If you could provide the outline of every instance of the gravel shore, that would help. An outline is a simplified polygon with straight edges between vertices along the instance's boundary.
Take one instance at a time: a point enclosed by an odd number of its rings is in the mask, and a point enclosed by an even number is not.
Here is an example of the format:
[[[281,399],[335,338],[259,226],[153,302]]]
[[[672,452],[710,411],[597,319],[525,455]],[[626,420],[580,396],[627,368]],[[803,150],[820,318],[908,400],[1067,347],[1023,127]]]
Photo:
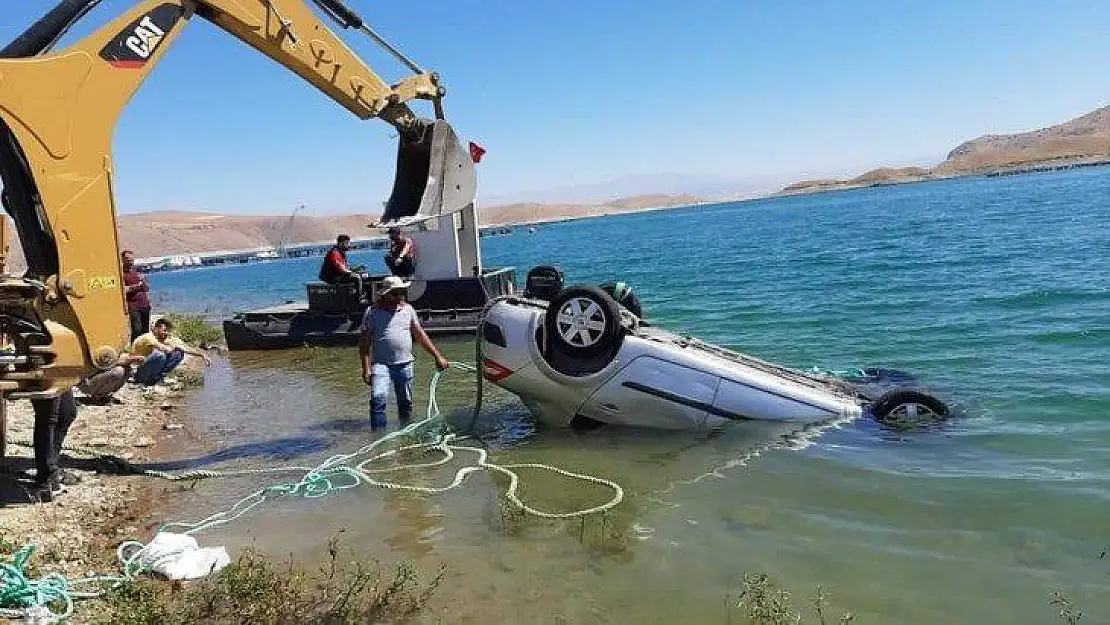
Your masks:
[[[8,405],[8,439],[7,458],[0,462],[0,560],[9,561],[12,551],[30,543],[37,548],[29,563],[37,575],[49,572],[62,574],[70,578],[117,571],[115,552],[119,542],[151,536],[157,523],[148,513],[165,485],[147,477],[130,475],[117,463],[96,456],[111,456],[135,463],[160,459],[191,437],[184,425],[182,404],[188,389],[186,384],[174,380],[151,388],[128,384],[114,395],[117,400],[107,405],[91,405],[77,390],[78,413],[64,444],[82,451],[63,450],[61,465],[81,477],[81,483],[67,487],[49,503],[35,500],[28,470],[33,471],[33,413],[30,401],[14,401]],[[197,379],[203,375],[203,365],[198,358],[188,358],[177,373],[177,380]]]

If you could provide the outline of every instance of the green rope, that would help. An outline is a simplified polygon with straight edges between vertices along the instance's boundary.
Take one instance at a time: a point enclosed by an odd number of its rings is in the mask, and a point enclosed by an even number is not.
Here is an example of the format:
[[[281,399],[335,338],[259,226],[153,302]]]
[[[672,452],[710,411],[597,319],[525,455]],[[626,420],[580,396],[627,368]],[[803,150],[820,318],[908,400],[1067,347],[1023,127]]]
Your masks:
[[[243,476],[287,472],[304,472],[298,482],[275,484],[261,488],[241,499],[228,509],[196,522],[163,523],[158,532],[181,527],[189,535],[232,522],[273,498],[295,496],[317,498],[364,485],[429,494],[438,494],[460,487],[470,473],[486,470],[500,473],[510,478],[505,498],[526,513],[548,519],[569,519],[607,511],[623,501],[624,492],[619,484],[605,479],[576,473],[540,463],[497,464],[490,462],[486,449],[451,444],[461,439],[449,432],[438,405],[437,390],[442,373],[437,371],[431,381],[426,418],[380,438],[351,453],[332,456],[316,467],[293,466],[225,471],[193,470],[176,474],[145,469],[121,459],[81,447],[64,448],[110,460],[134,473],[169,480],[194,480],[217,477]],[[25,566],[36,548],[31,544],[16,552],[10,565],[0,563],[0,618],[19,618],[34,615],[49,621],[63,620],[72,615],[75,599],[96,598],[106,589],[113,589],[156,567],[161,561],[142,564],[148,546],[138,541],[126,541],[116,549],[122,575],[98,575],[70,581],[60,574],[48,574],[37,580],[28,579]],[[543,511],[526,504],[517,495],[520,479],[513,469],[546,470],[562,476],[608,487],[615,492],[611,500],[595,506],[566,512]],[[372,476],[396,471],[436,467],[449,463],[458,451],[477,455],[476,463],[459,468],[452,483],[442,487],[424,487],[376,479]],[[431,462],[375,468],[370,465],[414,451],[438,451],[443,458]],[[372,455],[381,445],[402,439],[419,441]],[[451,363],[453,368],[476,372],[476,367],[463,363]],[[167,553],[161,559],[171,560],[179,554]],[[58,613],[49,608],[60,603],[62,608]],[[95,584],[98,590],[77,590]]]
[[[38,607],[42,608],[60,601],[65,605],[64,615],[68,616],[73,611],[73,600],[70,595],[66,578],[57,574],[49,574],[36,581],[29,580],[25,574],[27,562],[33,554],[35,549],[34,545],[27,545],[13,555],[11,563],[0,563],[0,617],[9,618],[21,618],[28,614],[27,610]],[[12,606],[20,609],[13,609],[4,606]]]
[[[844,379],[861,378],[869,377],[863,368],[855,367],[840,370],[826,369],[815,366],[808,371],[824,376]]]

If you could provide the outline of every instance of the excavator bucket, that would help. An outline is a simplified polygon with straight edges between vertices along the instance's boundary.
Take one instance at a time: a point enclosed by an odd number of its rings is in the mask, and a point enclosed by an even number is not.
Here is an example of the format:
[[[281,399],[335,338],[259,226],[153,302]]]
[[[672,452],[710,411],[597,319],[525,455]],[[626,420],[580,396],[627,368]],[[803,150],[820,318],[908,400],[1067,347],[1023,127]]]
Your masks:
[[[476,190],[476,173],[468,150],[463,147],[451,126],[444,120],[436,120],[428,125],[420,140],[408,140],[402,136],[399,144],[395,182],[382,218],[382,223],[416,221],[450,214],[465,208],[474,201]]]

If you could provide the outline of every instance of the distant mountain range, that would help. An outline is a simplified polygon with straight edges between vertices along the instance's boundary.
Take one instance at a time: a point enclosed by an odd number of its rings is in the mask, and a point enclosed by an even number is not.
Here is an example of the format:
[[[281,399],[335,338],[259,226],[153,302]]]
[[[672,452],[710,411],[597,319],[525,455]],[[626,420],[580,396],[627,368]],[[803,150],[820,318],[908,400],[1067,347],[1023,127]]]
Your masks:
[[[687,195],[724,200],[749,198],[775,192],[785,184],[799,178],[797,173],[791,174],[723,176],[708,174],[662,173],[620,176],[599,181],[570,184],[549,188],[525,190],[512,193],[486,195],[479,194],[480,206],[532,203],[537,204],[600,204],[629,197],[652,195]]]
[[[131,250],[139,258],[155,258],[204,252],[275,247],[280,241],[290,215],[229,215],[184,211],[157,211],[153,212],[120,215],[118,219],[121,249]],[[482,226],[518,224],[597,216],[696,204],[702,199],[691,195],[650,194],[622,198],[596,203],[565,203],[559,204],[521,203],[478,208],[480,222]],[[381,235],[380,230],[367,227],[381,215],[355,213],[339,215],[297,215],[287,235],[286,243],[320,242],[334,240],[341,232],[356,238]],[[11,236],[10,271],[22,271],[25,267],[18,237]]]
[[[595,204],[565,203],[554,204],[544,203],[519,203],[484,207],[480,208],[479,217],[482,225],[526,224],[565,219],[602,216],[647,210],[688,206],[704,201],[698,196],[682,194],[651,194],[619,198]]]
[[[962,143],[949,152],[945,161],[931,167],[881,167],[849,179],[829,179],[807,180],[790,184],[781,190],[781,194],[799,194],[830,190],[903,183],[981,174],[1001,173],[1054,166],[1102,163],[1110,163],[1110,105],[1060,124],[1028,132],[1003,135],[987,135]]]
[[[914,182],[969,175],[1010,172],[1043,167],[1110,162],[1110,105],[1058,125],[1023,133],[1003,135],[986,135],[954,147],[943,162],[933,166],[881,167],[852,178],[807,180],[780,187],[786,181],[770,175],[742,180],[708,176],[663,175],[650,178],[630,177],[592,185],[570,186],[538,194],[539,201],[512,201],[507,197],[479,206],[479,219],[483,226],[541,222],[691,205],[709,201],[737,200],[776,194],[790,195],[830,190]],[[278,245],[289,215],[227,215],[182,211],[159,211],[119,216],[120,246],[134,251],[139,258],[160,257],[223,250],[266,248]],[[366,227],[380,216],[363,213],[336,215],[298,215],[288,234],[287,243],[330,241],[343,232],[355,237],[379,234]],[[12,236],[11,271],[22,271],[22,255],[17,237]],[[643,189],[647,185],[658,192],[632,194],[633,189]]]

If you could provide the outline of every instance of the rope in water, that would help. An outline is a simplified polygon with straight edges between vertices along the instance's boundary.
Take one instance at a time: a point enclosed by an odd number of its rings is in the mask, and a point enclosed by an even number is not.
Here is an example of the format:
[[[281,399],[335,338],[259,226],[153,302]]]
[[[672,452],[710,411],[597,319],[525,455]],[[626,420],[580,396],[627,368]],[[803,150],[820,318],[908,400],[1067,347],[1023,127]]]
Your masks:
[[[69,447],[65,449],[110,459],[138,474],[170,480],[193,480],[217,477],[243,476],[285,472],[304,472],[298,482],[266,486],[239,500],[228,509],[196,522],[163,523],[158,532],[183,527],[183,534],[193,534],[236,520],[274,497],[297,496],[316,498],[363,485],[428,494],[444,493],[460,486],[471,473],[485,470],[499,473],[510,479],[505,498],[525,513],[548,519],[569,519],[604,512],[618,505],[624,498],[623,488],[615,482],[540,463],[497,464],[490,462],[486,449],[451,444],[460,438],[448,432],[438,404],[437,391],[442,372],[436,372],[431,381],[426,418],[380,438],[351,453],[333,456],[315,467],[292,466],[224,471],[196,470],[177,473],[149,470],[87,448]],[[48,574],[35,581],[26,576],[26,565],[36,547],[29,545],[16,552],[11,563],[0,563],[0,618],[18,618],[36,616],[52,621],[68,618],[73,612],[75,599],[92,598],[130,581],[159,563],[142,563],[147,545],[137,541],[126,541],[116,549],[122,574],[94,576],[70,581],[60,574]],[[520,479],[514,469],[537,469],[613,489],[614,495],[608,502],[582,509],[564,512],[543,511],[524,503],[517,494]],[[457,451],[477,455],[476,463],[458,469],[452,482],[446,486],[428,487],[380,480],[372,476],[398,471],[442,466],[453,460]],[[433,450],[442,453],[442,459],[431,462],[374,468],[373,463],[397,458],[406,453]],[[403,438],[429,437],[430,441],[413,443],[366,457],[384,444]],[[475,372],[475,367],[465,363],[451,363],[452,368]],[[82,587],[96,585],[97,590],[79,591]],[[59,612],[49,609],[61,603]],[[170,553],[163,557],[172,558],[177,554]]]

